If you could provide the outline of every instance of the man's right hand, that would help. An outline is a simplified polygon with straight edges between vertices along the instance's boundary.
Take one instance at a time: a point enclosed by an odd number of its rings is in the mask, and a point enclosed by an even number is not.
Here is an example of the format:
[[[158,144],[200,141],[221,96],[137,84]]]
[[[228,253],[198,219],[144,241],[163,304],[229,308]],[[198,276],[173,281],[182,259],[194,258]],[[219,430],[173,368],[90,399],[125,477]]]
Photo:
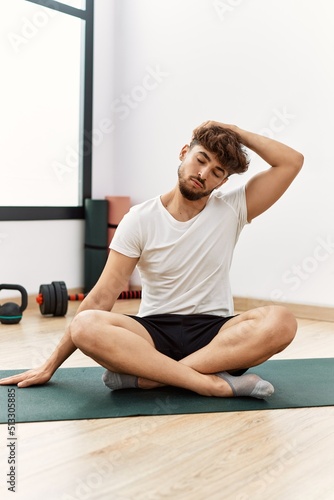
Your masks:
[[[53,374],[52,372],[48,371],[43,367],[32,369],[6,378],[0,379],[0,385],[16,385],[20,388],[23,388],[35,385],[42,385],[48,382],[51,378]]]

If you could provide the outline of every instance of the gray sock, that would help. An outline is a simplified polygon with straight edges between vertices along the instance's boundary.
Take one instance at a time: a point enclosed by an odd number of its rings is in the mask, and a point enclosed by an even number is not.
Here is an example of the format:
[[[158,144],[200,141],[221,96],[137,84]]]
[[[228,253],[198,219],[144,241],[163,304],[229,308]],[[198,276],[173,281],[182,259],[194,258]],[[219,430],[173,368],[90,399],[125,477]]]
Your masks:
[[[239,376],[233,376],[226,372],[220,372],[215,375],[225,380],[230,386],[232,390],[235,397],[240,396],[247,396],[254,397],[260,399],[264,399],[270,396],[274,393],[274,388],[271,383],[262,379],[255,374],[247,374]]]
[[[106,370],[102,377],[102,379],[105,385],[112,390],[116,390],[130,388],[138,388],[138,377],[130,375],[117,373]]]

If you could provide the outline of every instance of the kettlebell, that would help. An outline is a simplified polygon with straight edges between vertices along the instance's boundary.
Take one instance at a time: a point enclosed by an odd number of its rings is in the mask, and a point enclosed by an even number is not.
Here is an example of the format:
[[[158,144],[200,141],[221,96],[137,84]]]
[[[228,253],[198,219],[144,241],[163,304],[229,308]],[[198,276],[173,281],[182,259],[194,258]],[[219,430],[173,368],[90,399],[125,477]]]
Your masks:
[[[28,297],[26,289],[20,285],[4,284],[0,284],[0,290],[4,289],[9,290],[18,290],[21,294],[21,306],[13,302],[8,302],[0,306],[0,323],[5,324],[15,324],[19,323],[22,318],[22,312],[26,309],[28,302]]]

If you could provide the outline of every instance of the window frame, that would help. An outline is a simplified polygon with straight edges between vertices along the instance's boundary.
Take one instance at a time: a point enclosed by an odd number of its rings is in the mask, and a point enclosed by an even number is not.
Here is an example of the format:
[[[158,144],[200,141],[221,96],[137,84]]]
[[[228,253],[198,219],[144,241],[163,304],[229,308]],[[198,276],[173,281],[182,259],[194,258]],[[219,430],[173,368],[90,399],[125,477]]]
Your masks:
[[[81,19],[85,21],[84,54],[84,71],[82,84],[83,88],[82,131],[81,139],[82,176],[79,182],[81,185],[81,192],[82,204],[79,206],[0,206],[0,221],[27,220],[46,220],[69,219],[84,219],[84,199],[91,198],[92,184],[92,132],[93,110],[93,48],[94,26],[94,0],[86,0],[86,5],[85,9],[79,9],[62,3],[55,0],[25,0]]]

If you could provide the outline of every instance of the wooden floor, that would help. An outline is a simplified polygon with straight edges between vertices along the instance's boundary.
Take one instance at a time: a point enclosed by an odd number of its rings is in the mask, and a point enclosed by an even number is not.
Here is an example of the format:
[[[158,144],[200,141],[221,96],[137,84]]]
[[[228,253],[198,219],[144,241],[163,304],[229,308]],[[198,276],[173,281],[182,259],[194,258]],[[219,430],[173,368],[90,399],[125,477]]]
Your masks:
[[[18,446],[17,451],[18,467],[17,490],[15,494],[7,491],[6,479],[8,450],[6,446],[7,424],[0,427],[0,498],[23,500],[161,500],[165,499],[188,500],[263,500],[334,500],[334,407],[317,408],[186,415],[178,415],[21,424],[17,424]],[[28,368],[38,366],[51,353],[61,336],[65,326],[73,317],[77,304],[72,302],[66,318],[43,318],[36,307],[26,311],[20,324],[10,326],[0,325],[0,369]],[[300,319],[298,335],[293,344],[276,358],[334,357],[334,323]],[[63,366],[94,366],[94,362],[77,351]],[[136,300],[120,301],[114,308],[121,312],[135,313],[139,304]]]

